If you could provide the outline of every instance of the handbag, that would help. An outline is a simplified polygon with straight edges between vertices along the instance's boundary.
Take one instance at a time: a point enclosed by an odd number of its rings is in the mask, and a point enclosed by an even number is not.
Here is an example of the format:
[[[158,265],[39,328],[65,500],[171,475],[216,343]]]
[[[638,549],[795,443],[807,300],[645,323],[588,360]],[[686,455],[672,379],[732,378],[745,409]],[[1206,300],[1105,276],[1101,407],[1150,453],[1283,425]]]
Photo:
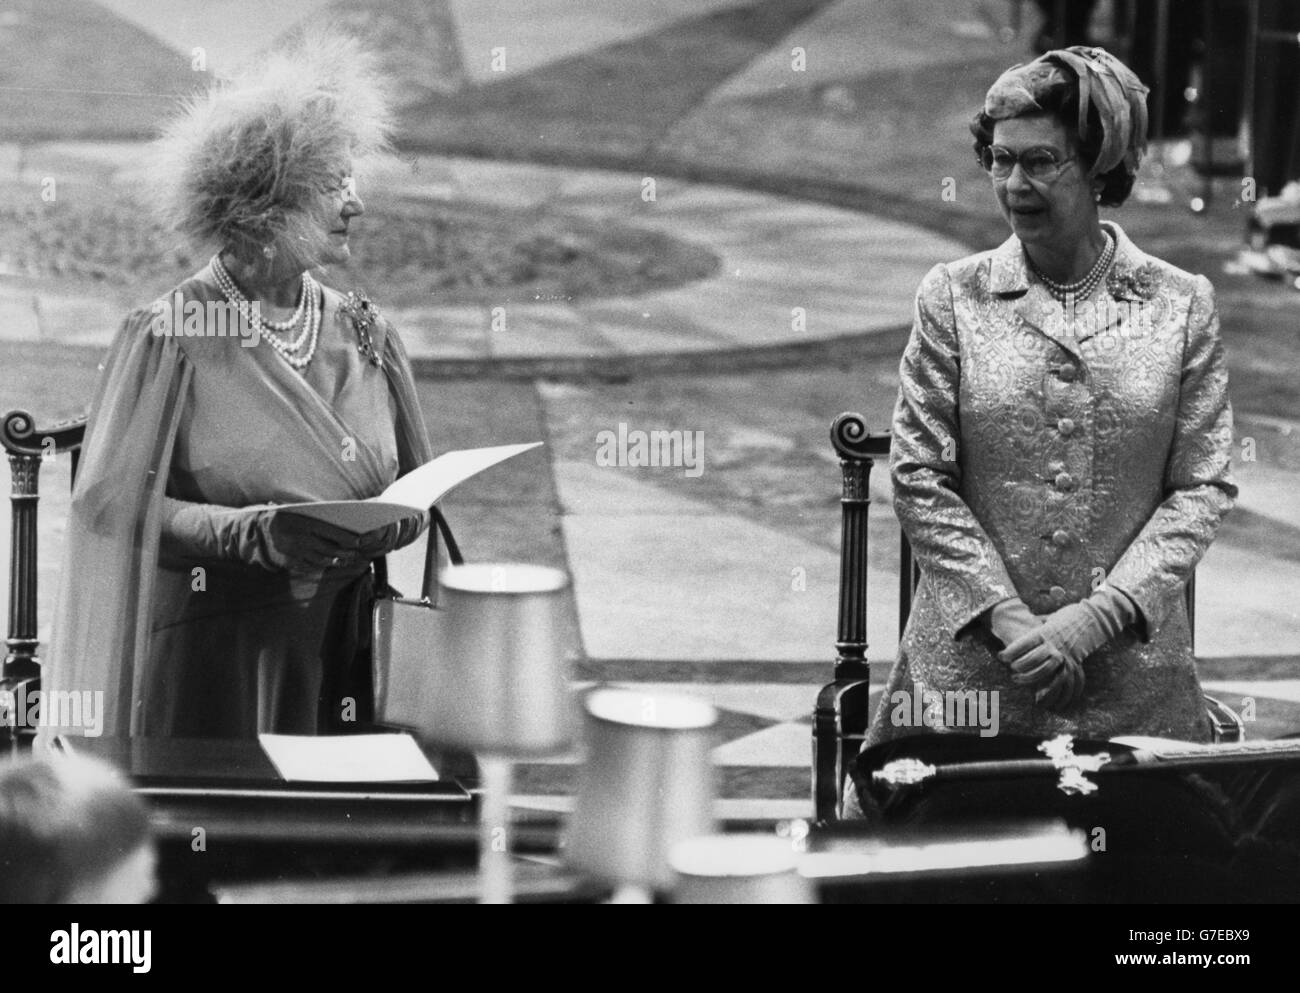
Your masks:
[[[436,664],[446,628],[446,609],[437,603],[437,580],[439,536],[446,544],[448,559],[452,565],[464,564],[461,552],[448,524],[438,507],[431,507],[421,592],[419,598],[404,597],[387,583],[387,565],[382,559],[375,562],[376,597],[372,610],[372,667],[375,723],[417,731],[426,721],[431,707],[429,699]]]

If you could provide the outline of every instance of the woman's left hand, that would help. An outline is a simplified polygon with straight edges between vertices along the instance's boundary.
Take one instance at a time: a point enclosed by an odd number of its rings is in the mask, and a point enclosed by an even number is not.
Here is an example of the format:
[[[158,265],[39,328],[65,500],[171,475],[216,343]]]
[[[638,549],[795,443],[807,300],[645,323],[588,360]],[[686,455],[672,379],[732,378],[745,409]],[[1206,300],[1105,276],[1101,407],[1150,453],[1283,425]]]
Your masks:
[[[1047,617],[1041,627],[1029,631],[1008,645],[999,655],[999,660],[1011,664],[1025,656],[1026,665],[1032,666],[1047,659],[1051,653],[1059,654],[1081,665],[1086,658],[1119,636],[1125,626],[1134,622],[1137,610],[1123,593],[1107,587],[1101,587],[1085,600],[1062,607]]]
[[[429,516],[427,512],[421,512],[394,524],[379,528],[360,536],[357,540],[356,555],[367,560],[374,559],[388,554],[413,542],[423,531],[428,522]]]
[[[1030,686],[1043,684],[1035,694],[1035,702],[1049,710],[1062,711],[1069,709],[1083,694],[1085,679],[1082,661],[1107,641],[1099,627],[1095,624],[1085,602],[1068,605],[1049,615],[1042,625],[1015,640],[999,655],[999,659],[1011,665],[1014,683]]]
[[[1026,654],[1011,664],[1013,683],[1031,686],[1042,684],[1035,694],[1035,703],[1055,711],[1066,711],[1083,696],[1086,679],[1082,665],[1056,651],[1049,645],[1044,645]]]
[[[1051,680],[1036,696],[1036,701],[1051,709],[1065,709],[1082,693],[1084,681],[1083,661],[1115,639],[1136,618],[1136,610],[1124,594],[1108,587],[1102,587],[1085,600],[1064,606],[1048,616],[1041,626],[1026,633],[1008,645],[997,657],[1012,666],[1014,682],[1028,686]]]

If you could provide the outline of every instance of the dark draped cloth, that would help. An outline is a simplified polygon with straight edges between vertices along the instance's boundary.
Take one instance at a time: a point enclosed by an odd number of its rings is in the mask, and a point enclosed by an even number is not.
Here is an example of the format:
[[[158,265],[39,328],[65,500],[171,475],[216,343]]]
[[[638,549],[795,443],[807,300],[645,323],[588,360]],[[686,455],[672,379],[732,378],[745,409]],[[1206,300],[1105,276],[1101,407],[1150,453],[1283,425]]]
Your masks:
[[[407,357],[395,330],[382,318],[371,333],[382,366],[370,365],[357,349],[357,334],[337,292],[325,288],[319,347],[305,374],[294,370],[264,341],[252,348],[239,337],[158,335],[153,306],[128,315],[109,350],[93,401],[72,506],[49,657],[42,675],[46,690],[104,691],[104,735],[250,738],[260,732],[319,734],[358,717],[349,699],[362,707],[368,673],[368,609],[374,585],[368,564],[303,576],[237,560],[199,556],[165,536],[170,498],[225,508],[371,497],[432,455]],[[184,302],[223,301],[209,266],[176,288]],[[173,306],[170,293],[158,305]]]

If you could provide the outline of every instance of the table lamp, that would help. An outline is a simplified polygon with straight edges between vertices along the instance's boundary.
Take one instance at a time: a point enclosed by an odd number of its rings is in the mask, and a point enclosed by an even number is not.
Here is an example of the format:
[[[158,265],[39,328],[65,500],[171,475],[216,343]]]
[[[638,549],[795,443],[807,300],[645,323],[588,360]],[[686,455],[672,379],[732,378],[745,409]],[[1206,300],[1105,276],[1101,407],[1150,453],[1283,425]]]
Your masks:
[[[654,890],[668,890],[675,879],[668,857],[674,843],[713,831],[714,772],[711,757],[718,712],[709,703],[691,697],[653,694],[623,689],[599,688],[588,693],[583,700],[585,760],[581,768],[574,811],[569,822],[565,859],[571,869],[616,886],[615,902],[649,902]]]
[[[815,902],[812,883],[799,872],[800,854],[790,839],[761,834],[715,835],[686,839],[674,846],[670,854],[670,864],[677,877],[672,889],[672,902],[694,904],[806,904]]]
[[[492,563],[451,566],[439,577],[440,607],[445,618],[439,656],[426,684],[421,732],[427,739],[472,750],[478,755],[482,776],[479,827],[480,874],[483,903],[510,903],[510,873],[508,834],[512,758],[553,753],[569,744],[576,723],[561,635],[567,575],[559,570],[535,565]]]

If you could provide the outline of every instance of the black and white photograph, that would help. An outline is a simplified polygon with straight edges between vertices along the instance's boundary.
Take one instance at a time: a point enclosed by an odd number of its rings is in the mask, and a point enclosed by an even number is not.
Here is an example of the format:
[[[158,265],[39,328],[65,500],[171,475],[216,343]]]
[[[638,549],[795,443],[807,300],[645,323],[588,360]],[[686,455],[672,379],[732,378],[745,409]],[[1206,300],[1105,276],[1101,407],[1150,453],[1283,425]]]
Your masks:
[[[164,930],[188,919],[167,905],[279,905],[278,911],[206,911],[229,941],[318,904],[344,922],[374,905],[867,904],[880,931],[925,949],[923,915],[949,904],[990,906],[970,927],[1020,938],[1050,959],[1055,925],[1034,906],[1109,907],[1089,941],[1068,952],[1086,973],[1173,966],[1228,978],[1267,960],[1268,906],[1300,901],[1300,2],[1265,0],[3,0],[0,4],[0,416],[10,507],[0,538],[6,640],[0,678],[0,900],[34,914],[18,967],[193,977]]]

